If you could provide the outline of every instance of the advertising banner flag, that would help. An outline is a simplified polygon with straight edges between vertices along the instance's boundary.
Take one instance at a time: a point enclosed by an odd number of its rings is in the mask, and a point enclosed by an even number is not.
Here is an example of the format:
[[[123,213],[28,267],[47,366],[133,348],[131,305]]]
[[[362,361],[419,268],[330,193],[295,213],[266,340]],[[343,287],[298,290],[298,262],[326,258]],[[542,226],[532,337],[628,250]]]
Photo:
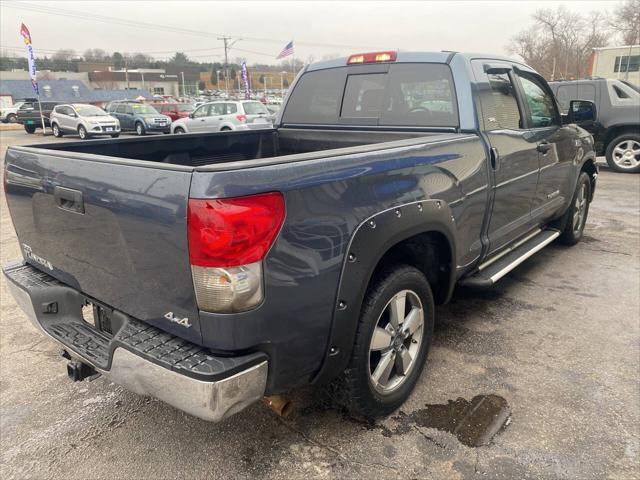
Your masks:
[[[35,60],[32,44],[31,35],[28,29],[23,22],[21,25],[20,34],[22,35],[25,44],[27,48],[27,53],[29,72],[31,78],[33,89],[36,94],[39,94],[37,79],[36,75],[37,75]]]
[[[242,79],[244,83],[244,93],[245,99],[249,99],[250,97],[249,86],[246,62],[243,61],[241,67],[242,68],[241,73]]]

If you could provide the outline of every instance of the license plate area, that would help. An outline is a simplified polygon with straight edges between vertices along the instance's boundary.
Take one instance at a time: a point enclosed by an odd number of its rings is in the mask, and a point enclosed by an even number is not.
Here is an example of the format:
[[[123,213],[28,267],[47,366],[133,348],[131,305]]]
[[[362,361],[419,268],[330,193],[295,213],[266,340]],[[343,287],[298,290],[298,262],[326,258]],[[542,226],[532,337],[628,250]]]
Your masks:
[[[82,308],[82,317],[85,322],[100,332],[108,336],[113,336],[114,332],[114,325],[112,321],[112,312],[99,305],[95,304],[88,300],[87,300]]]

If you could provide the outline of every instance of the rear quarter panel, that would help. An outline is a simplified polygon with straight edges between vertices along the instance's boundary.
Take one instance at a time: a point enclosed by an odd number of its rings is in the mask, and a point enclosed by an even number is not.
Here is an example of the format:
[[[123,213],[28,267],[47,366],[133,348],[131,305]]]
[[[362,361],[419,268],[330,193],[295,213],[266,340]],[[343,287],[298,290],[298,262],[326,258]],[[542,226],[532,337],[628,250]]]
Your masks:
[[[268,191],[282,191],[286,202],[286,220],[276,241],[265,260],[265,301],[257,309],[240,314],[226,315],[199,313],[204,343],[214,348],[225,350],[239,350],[259,344],[270,353],[270,390],[276,382],[280,389],[304,382],[321,365],[326,351],[345,252],[357,227],[368,217],[391,207],[429,199],[442,199],[451,209],[455,222],[458,247],[456,265],[471,263],[480,253],[480,234],[487,201],[487,165],[483,144],[477,136],[445,134],[418,141],[413,145],[394,148],[382,147],[372,152],[327,157],[299,162],[290,162],[225,171],[206,171],[207,167],[195,170],[190,194],[191,198],[217,198],[243,196]]]

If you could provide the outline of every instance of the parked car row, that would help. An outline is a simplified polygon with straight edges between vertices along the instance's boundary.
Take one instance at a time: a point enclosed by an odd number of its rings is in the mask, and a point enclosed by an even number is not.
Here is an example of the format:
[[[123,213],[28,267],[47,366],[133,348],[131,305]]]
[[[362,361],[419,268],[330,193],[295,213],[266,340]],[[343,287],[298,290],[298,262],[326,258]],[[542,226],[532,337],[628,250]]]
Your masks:
[[[41,102],[42,119],[37,101],[23,101],[16,109],[15,121],[23,125],[27,133],[32,134],[43,127],[52,129],[54,136],[61,137],[66,134],[76,134],[82,139],[108,135],[114,138],[119,136],[121,132],[133,132],[140,136],[149,133],[183,133],[232,130],[245,130],[272,127],[276,111],[267,109],[263,104],[257,101],[215,101],[206,103],[198,107],[192,104],[176,102],[147,103],[131,100],[109,102],[104,109],[93,105],[77,103],[71,104],[61,104],[54,102]]]

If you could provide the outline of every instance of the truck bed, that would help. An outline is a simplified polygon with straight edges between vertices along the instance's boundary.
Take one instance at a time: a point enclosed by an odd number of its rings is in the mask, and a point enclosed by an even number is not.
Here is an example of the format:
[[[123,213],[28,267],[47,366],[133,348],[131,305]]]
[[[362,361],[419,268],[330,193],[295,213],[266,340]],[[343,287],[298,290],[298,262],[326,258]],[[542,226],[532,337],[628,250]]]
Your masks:
[[[179,135],[154,136],[129,138],[42,144],[28,147],[70,153],[85,154],[111,157],[193,167],[237,161],[268,158],[375,144],[392,141],[433,135],[433,133],[400,131],[396,132],[300,129],[272,129],[249,132],[219,132],[204,134],[199,133]]]

